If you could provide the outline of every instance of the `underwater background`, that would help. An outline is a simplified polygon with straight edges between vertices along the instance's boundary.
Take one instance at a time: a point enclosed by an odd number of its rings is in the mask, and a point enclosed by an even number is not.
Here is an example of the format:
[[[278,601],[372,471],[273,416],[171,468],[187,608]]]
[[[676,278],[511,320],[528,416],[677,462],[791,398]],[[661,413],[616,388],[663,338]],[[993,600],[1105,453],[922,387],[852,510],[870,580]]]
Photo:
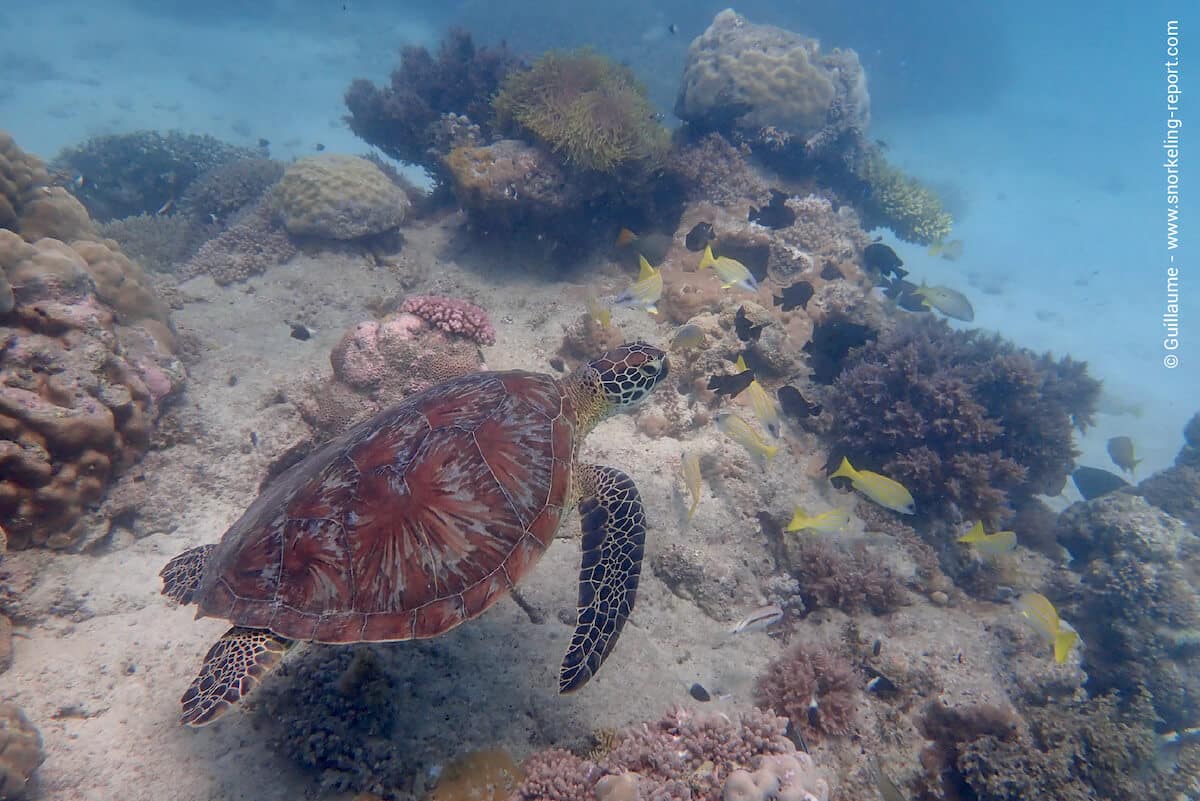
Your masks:
[[[970,799],[1200,798],[1200,380],[1185,312],[1193,250],[1186,174],[1191,23],[1176,4],[784,2],[707,3],[383,2],[7,2],[0,16],[0,799]],[[172,592],[168,561],[209,543],[249,541],[258,529],[241,515],[262,492],[264,509],[320,497],[334,515],[367,516],[330,490],[328,441],[353,442],[359,421],[477,370],[531,370],[560,380],[633,339],[664,349],[669,371],[633,413],[605,418],[581,447],[581,461],[619,468],[635,482],[648,520],[636,608],[587,687],[559,696],[558,667],[584,617],[576,513],[567,514],[542,559],[512,568],[521,589],[474,620],[292,649],[228,698],[248,697],[207,728],[181,726],[178,700],[229,625],[268,630],[210,597],[214,564],[197,555],[192,592]],[[528,436],[519,486],[580,487],[582,466],[534,458],[547,443]],[[246,550],[229,563],[286,593],[297,581]],[[495,534],[486,503],[454,519]],[[439,570],[425,543],[396,560]],[[460,477],[429,508],[480,485]],[[325,611],[352,604],[332,590]]]

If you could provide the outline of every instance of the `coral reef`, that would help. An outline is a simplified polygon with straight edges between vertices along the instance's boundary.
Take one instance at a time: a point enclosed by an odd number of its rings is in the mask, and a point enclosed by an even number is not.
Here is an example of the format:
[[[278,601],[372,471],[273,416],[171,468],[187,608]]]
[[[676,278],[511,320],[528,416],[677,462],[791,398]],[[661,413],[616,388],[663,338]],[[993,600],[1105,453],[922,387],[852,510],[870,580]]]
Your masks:
[[[215,226],[204,226],[185,214],[163,215],[142,214],[120,219],[98,226],[102,235],[117,242],[123,251],[151,272],[164,273],[173,272],[195,254],[200,247],[214,231]]]
[[[1193,581],[1200,569],[1200,539],[1184,525],[1139,497],[1115,492],[1089,502],[1077,503],[1061,514],[1056,538],[1072,555],[1071,569],[1079,575],[1079,586],[1066,588],[1068,595],[1060,605],[1061,614],[1075,625],[1088,652],[1098,656],[1088,660],[1088,690],[1096,695],[1115,690],[1127,697],[1146,687],[1155,710],[1169,728],[1194,727],[1200,718],[1200,650],[1197,646],[1200,623],[1200,607]]]
[[[607,752],[582,758],[558,748],[533,754],[523,765],[526,777],[514,795],[514,801],[576,801],[595,797],[622,798],[614,790],[634,788],[639,798],[687,801],[777,797],[746,795],[748,770],[761,770],[785,781],[798,794],[779,798],[804,798],[802,791],[824,801],[829,790],[805,754],[799,754],[785,735],[787,720],[753,708],[734,716],[693,713],[679,708],[657,722],[632,726],[616,733]],[[769,786],[767,775],[750,775],[751,786],[756,778]],[[779,776],[780,768],[797,770],[795,775]]]
[[[757,769],[752,773],[746,770],[734,771],[727,780],[722,793],[722,801],[829,801],[829,784],[820,776],[811,757],[806,752],[792,755],[761,756]]]
[[[713,132],[693,141],[683,143],[672,151],[668,159],[668,169],[682,178],[690,201],[709,202],[719,207],[738,206],[751,203],[761,205],[769,201],[770,187],[760,174],[747,162],[748,147],[736,148],[719,133]]]
[[[588,49],[571,53],[551,51],[540,57],[529,69],[514,71],[507,76],[493,102],[499,125],[529,138],[561,156],[573,168],[601,173],[643,175],[660,164],[669,144],[669,134],[657,120],[644,88],[630,70]]]
[[[507,751],[495,749],[467,753],[447,765],[439,777],[436,785],[423,801],[507,801],[523,778],[523,772]]]
[[[676,115],[695,128],[739,134],[749,142],[769,144],[773,137],[810,141],[834,119],[845,130],[864,130],[869,123],[869,100],[865,74],[854,50],[821,51],[816,40],[772,26],[751,23],[730,9],[718,13],[707,30],[691,43],[675,108]]]
[[[439,329],[451,334],[471,339],[481,345],[494,345],[496,340],[496,332],[489,320],[485,310],[467,300],[428,295],[418,295],[406,298],[397,311],[403,313],[410,313]]]
[[[1183,521],[1195,532],[1200,532],[1200,413],[1192,417],[1184,431],[1185,443],[1176,458],[1174,465],[1147,478],[1139,484],[1138,491],[1151,503]]]
[[[36,196],[36,191],[48,183],[49,177],[44,165],[41,160],[22,151],[9,134],[0,130],[0,227],[19,232],[19,221],[23,214],[25,205]]]
[[[843,654],[826,646],[801,643],[773,661],[758,679],[755,688],[755,703],[787,718],[793,726],[803,731],[806,737],[819,738],[827,736],[839,737],[849,734],[855,718],[858,678],[854,669]]]
[[[799,535],[785,540],[789,564],[794,565],[793,574],[797,580],[804,609],[837,608],[850,613],[868,610],[876,614],[892,611],[905,603],[907,596],[902,583],[880,557],[871,551],[865,543],[859,542],[845,549],[821,537]]]
[[[400,312],[378,320],[362,322],[346,332],[332,351],[330,357],[333,374],[307,381],[297,402],[302,417],[320,434],[332,435],[413,393],[439,382],[481,369],[482,360],[475,337],[484,330],[463,326],[462,333],[449,333],[410,313]]]
[[[160,403],[183,383],[183,368],[171,354],[173,340],[163,307],[139,281],[140,270],[114,248],[103,243],[77,242],[74,247],[46,238],[31,246],[9,231],[0,231],[0,268],[15,288],[15,305],[0,333],[3,367],[0,372],[0,460],[5,478],[0,483],[0,515],[13,547],[44,546],[54,548],[74,548],[83,536],[85,512],[102,497],[110,479],[135,462],[146,449]]]
[[[476,138],[485,143],[491,139],[492,112],[490,102],[504,78],[518,61],[503,44],[497,48],[477,47],[467,31],[456,29],[450,31],[441,44],[435,59],[424,47],[409,46],[402,50],[400,66],[392,72],[388,87],[380,88],[363,79],[354,80],[346,93],[345,101],[350,113],[346,119],[354,133],[392,158],[421,165],[438,178],[442,173],[440,161],[457,144],[471,144],[472,128]],[[455,130],[447,137],[447,127]]]
[[[1035,494],[1057,495],[1062,489],[1075,457],[1071,430],[1088,426],[1100,386],[1087,373],[1085,363],[1036,355],[999,338],[976,331],[960,332],[925,316],[908,316],[873,341],[850,352],[825,397],[825,408],[834,410],[832,463],[847,454],[857,468],[878,471],[904,484],[913,493],[919,513],[984,520],[994,526],[1011,513],[1010,507]]]
[[[397,228],[404,219],[410,202],[406,194],[370,161],[356,156],[321,154],[301,159],[288,166],[275,189],[274,198],[285,228],[293,235],[340,240],[352,239],[382,233]]]
[[[54,170],[71,178],[70,184],[94,220],[104,222],[144,213],[154,214],[173,205],[198,176],[221,165],[258,156],[254,151],[229,145],[210,136],[175,132],[138,131],[94,137],[80,145],[64,149],[51,163]]]
[[[33,774],[45,759],[40,733],[19,707],[7,702],[0,702],[0,799],[7,801],[22,801],[34,797],[30,793]]]
[[[82,239],[93,239],[97,237],[97,231],[83,206],[62,187],[46,185],[52,180],[42,161],[36,157],[21,150],[7,133],[0,131],[0,228],[16,232],[29,243],[47,237],[69,242]]]
[[[244,281],[249,277],[263,272],[270,267],[285,262],[297,253],[296,246],[277,223],[269,197],[265,197],[258,202],[234,215],[226,230],[201,245],[195,254],[176,271],[182,280],[206,274],[221,285]]]
[[[887,227],[901,240],[923,245],[939,242],[950,236],[952,217],[943,207],[941,201],[933,191],[886,161],[882,155],[874,150],[871,155],[861,161],[856,177],[865,185],[866,190],[863,205],[863,215],[868,228]]]
[[[248,158],[216,166],[196,178],[181,195],[176,206],[177,213],[200,221],[223,224],[237,212],[257,201],[279,182],[284,173],[284,164],[268,158]]]

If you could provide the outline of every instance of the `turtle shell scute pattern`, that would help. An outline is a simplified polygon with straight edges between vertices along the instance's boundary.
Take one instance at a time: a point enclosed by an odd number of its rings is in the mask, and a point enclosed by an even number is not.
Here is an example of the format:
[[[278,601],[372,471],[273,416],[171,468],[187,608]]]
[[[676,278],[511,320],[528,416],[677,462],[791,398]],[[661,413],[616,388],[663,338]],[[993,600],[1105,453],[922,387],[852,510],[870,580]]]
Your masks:
[[[227,618],[239,626],[268,629],[282,637],[331,643],[397,640],[435,636],[483,612],[527,573],[553,538],[566,504],[575,449],[575,410],[552,377],[522,372],[474,374],[437,385],[368,420],[319,449],[279,478],[226,533],[206,571],[197,597],[203,614]]]

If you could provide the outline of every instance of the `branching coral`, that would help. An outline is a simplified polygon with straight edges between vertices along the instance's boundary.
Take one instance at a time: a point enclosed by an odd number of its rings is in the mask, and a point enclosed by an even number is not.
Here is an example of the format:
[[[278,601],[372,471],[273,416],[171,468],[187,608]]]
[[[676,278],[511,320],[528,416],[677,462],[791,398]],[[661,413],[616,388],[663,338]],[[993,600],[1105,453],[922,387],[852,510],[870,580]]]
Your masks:
[[[889,163],[878,151],[874,151],[860,161],[857,177],[868,187],[863,212],[867,228],[888,227],[902,240],[926,245],[943,240],[949,235],[952,224],[951,215],[945,211],[936,193]]]
[[[195,254],[178,269],[181,280],[207,274],[220,285],[243,281],[291,258],[298,251],[290,238],[276,222],[269,196],[235,214],[225,230],[199,247]]]
[[[825,608],[838,608],[851,613],[866,609],[878,614],[891,611],[905,602],[906,594],[902,583],[876,554],[871,552],[863,542],[848,549],[843,549],[818,536],[800,535],[789,548],[789,560],[794,566],[794,574],[799,583],[801,597],[806,609]]]
[[[849,455],[855,467],[878,471],[906,485],[913,494],[919,510],[953,516],[952,504],[961,515],[995,524],[1009,513],[1008,505],[1036,494],[1054,495],[1060,492],[1075,457],[1071,429],[1089,426],[1100,385],[1087,374],[1085,363],[1032,354],[996,336],[952,330],[942,322],[915,315],[904,319],[877,340],[853,351],[845,360],[823,405],[835,411],[833,426],[836,453]]]
[[[526,778],[513,798],[523,801],[576,801],[596,797],[606,776],[627,777],[621,783],[627,787],[633,778],[641,798],[718,801],[734,780],[736,789],[744,788],[744,771],[760,767],[760,761],[776,756],[793,757],[805,775],[791,777],[820,791],[825,785],[816,778],[811,763],[802,759],[785,735],[787,720],[754,708],[735,716],[694,714],[679,708],[656,722],[632,726],[615,734],[611,749],[594,759],[584,759],[557,748],[533,756],[524,764]]]
[[[217,166],[200,175],[181,196],[177,205],[179,214],[194,218],[203,223],[216,223],[223,224],[238,211],[256,201],[280,180],[284,172],[284,164],[268,158],[249,158]]]
[[[347,121],[354,133],[392,158],[422,165],[435,174],[440,172],[440,160],[453,146],[443,137],[441,121],[446,114],[465,118],[464,130],[473,124],[484,139],[490,139],[491,100],[504,78],[518,61],[503,44],[497,48],[477,47],[467,31],[455,28],[443,41],[435,58],[423,47],[409,46],[402,51],[400,66],[392,73],[388,87],[380,88],[363,79],[354,80],[346,93],[345,101],[350,112]]]
[[[804,730],[806,737],[843,736],[849,733],[854,719],[858,679],[852,666],[841,653],[827,647],[800,644],[771,663],[755,684],[756,703],[789,719],[793,726]]]
[[[64,149],[51,164],[57,170],[82,177],[81,185],[74,191],[94,219],[103,222],[144,213],[153,214],[175,202],[199,175],[220,165],[257,156],[254,152],[227,144],[212,137],[174,132],[139,131],[91,138],[79,146]]]
[[[471,339],[482,345],[493,345],[496,340],[496,333],[484,309],[467,300],[430,295],[417,295],[405,299],[397,311],[410,313],[448,333]]]
[[[574,167],[606,173],[626,171],[643,172],[660,164],[669,143],[668,132],[657,121],[644,89],[630,70],[588,49],[572,53],[550,52],[544,55],[527,70],[510,73],[493,103],[498,123],[502,126],[529,135],[563,157]]]

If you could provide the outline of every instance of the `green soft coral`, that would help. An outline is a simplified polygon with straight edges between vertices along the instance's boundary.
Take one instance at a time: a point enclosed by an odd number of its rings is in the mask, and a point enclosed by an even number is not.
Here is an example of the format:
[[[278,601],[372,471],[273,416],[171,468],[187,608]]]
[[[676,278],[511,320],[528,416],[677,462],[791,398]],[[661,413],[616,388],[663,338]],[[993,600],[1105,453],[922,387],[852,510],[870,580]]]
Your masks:
[[[581,169],[609,173],[632,169],[648,169],[658,165],[667,150],[670,135],[655,119],[654,111],[642,86],[628,69],[586,49],[569,53],[554,51],[545,54],[528,70],[510,74],[493,103],[499,125],[527,135]]]
[[[860,176],[868,186],[867,215],[871,224],[890,228],[902,240],[927,245],[944,240],[952,229],[952,216],[944,210],[936,193],[889,163],[879,153],[873,153],[865,160]]]

